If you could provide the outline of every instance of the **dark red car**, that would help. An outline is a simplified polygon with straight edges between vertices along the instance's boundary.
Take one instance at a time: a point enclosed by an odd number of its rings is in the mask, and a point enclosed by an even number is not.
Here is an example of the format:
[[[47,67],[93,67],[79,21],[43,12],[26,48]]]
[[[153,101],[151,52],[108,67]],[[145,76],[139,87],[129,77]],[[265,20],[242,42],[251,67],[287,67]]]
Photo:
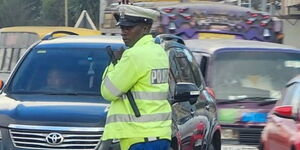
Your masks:
[[[281,99],[277,102],[275,107],[272,110],[269,115],[268,121],[262,133],[261,142],[261,149],[264,150],[300,150],[300,92],[300,74],[298,76],[289,81],[286,87],[283,95]]]

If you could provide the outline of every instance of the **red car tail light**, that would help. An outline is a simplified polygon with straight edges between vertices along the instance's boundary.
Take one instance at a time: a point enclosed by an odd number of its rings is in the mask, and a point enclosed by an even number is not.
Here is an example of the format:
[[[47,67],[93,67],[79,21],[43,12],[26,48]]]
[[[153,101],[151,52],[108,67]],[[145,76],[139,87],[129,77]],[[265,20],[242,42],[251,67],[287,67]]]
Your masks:
[[[183,13],[184,12],[189,8],[179,8],[178,12]]]
[[[176,20],[176,15],[174,14],[168,14],[169,19],[172,20]]]
[[[267,23],[263,23],[263,22],[259,24],[263,27],[267,26]]]
[[[168,13],[172,12],[174,8],[167,8],[163,9],[164,12]]]
[[[193,133],[192,140],[193,141],[195,141],[199,139],[203,139],[205,135],[205,133],[206,127],[204,123],[200,123],[196,125],[196,128]]]
[[[260,25],[263,27],[267,26],[269,24],[270,20],[264,20],[260,22]]]
[[[193,17],[191,16],[185,16],[183,17],[187,20],[189,20]]]
[[[262,15],[262,18],[267,19],[271,18],[270,17],[269,15]]]
[[[4,83],[1,79],[0,82],[0,89],[2,89],[2,88],[4,84]]]
[[[249,24],[253,24],[253,21],[247,20],[246,23]]]
[[[287,105],[285,106],[278,106],[274,108],[274,113],[277,115],[285,117],[291,117],[292,115],[292,111],[293,107],[291,105]]]
[[[248,20],[247,18],[246,24],[250,24],[249,25],[254,23],[256,20],[256,18],[249,18]]]
[[[255,17],[259,16],[258,15],[257,13],[251,13],[250,16]]]

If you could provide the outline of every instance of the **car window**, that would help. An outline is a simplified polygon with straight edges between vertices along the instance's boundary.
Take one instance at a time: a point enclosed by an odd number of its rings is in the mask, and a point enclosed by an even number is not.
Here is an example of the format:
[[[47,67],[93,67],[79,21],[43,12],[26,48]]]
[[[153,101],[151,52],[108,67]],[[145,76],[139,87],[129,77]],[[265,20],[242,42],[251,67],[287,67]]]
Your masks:
[[[205,78],[207,70],[208,61],[209,57],[202,53],[195,52],[192,54],[194,54],[197,65],[198,64],[200,68],[200,70],[204,78]]]
[[[38,35],[34,33],[24,32],[4,32],[0,33],[0,48],[27,48],[34,43],[39,40],[39,36]]]
[[[296,83],[291,85],[285,90],[285,94],[283,96],[283,100],[281,101],[281,105],[292,105],[293,107],[293,112],[297,112],[300,107],[300,84],[298,83]]]
[[[174,77],[177,82],[187,82],[194,83],[200,87],[202,83],[201,82],[201,76],[196,63],[191,53],[186,49],[178,47],[174,48],[172,48],[169,53],[170,67],[172,71],[171,73],[172,73]]]
[[[46,48],[44,49],[34,49],[28,54],[23,62],[19,68],[15,76],[12,80],[8,92],[15,93],[46,93],[52,92],[59,91],[59,93],[82,94],[86,94],[99,95],[102,74],[109,61],[106,51],[99,48],[87,48],[83,49],[79,48]]]
[[[214,88],[217,98],[222,99],[236,99],[248,97],[266,97],[281,98],[281,91],[289,80],[295,76],[300,73],[300,53],[281,52],[259,51],[244,51],[232,51],[222,52],[216,53],[213,59],[212,69],[211,73],[212,84],[212,88]]]

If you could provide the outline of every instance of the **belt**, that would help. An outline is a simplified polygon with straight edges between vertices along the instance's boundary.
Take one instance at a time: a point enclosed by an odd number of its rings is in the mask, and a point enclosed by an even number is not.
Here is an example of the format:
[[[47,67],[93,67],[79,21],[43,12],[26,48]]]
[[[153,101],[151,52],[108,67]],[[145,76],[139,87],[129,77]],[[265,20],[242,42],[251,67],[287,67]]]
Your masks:
[[[145,142],[155,141],[161,139],[158,137],[147,137],[145,138],[144,139]]]

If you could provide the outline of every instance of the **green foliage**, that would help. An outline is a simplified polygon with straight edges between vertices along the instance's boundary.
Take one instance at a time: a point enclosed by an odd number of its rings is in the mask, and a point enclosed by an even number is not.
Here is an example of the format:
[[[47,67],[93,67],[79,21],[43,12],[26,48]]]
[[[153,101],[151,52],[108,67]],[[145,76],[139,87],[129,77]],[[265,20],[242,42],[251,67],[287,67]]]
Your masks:
[[[69,14],[73,14],[70,17],[69,23],[73,25],[75,24],[78,19],[80,15],[83,10],[86,10],[90,16],[92,20],[95,24],[97,26],[99,18],[99,0],[69,0]]]
[[[65,20],[64,11],[64,0],[43,0],[41,14],[42,25],[47,25],[51,26],[52,25],[59,26],[63,26],[65,23],[64,18]]]
[[[60,26],[65,24],[65,7],[64,0],[0,0],[0,27],[14,26],[31,25],[39,25]],[[99,0],[68,0],[68,16],[69,18],[68,22],[69,26],[74,26],[80,15],[83,10],[86,10],[96,25],[98,24],[99,16]]]
[[[39,22],[40,20],[40,13],[39,13],[41,9],[41,0],[0,0],[0,27],[14,26],[29,25],[33,25]]]

